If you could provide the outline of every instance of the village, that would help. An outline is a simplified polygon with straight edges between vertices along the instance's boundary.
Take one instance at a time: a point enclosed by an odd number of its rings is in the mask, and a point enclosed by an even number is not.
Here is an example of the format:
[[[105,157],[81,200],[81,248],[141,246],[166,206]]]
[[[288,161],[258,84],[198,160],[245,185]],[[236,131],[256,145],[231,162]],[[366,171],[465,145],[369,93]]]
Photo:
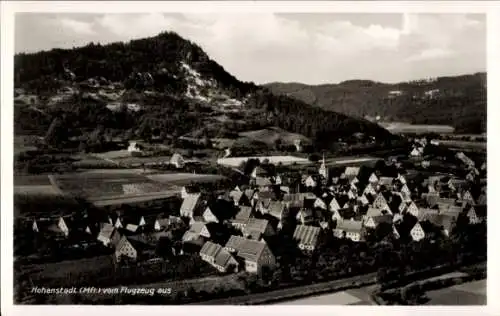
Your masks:
[[[89,200],[91,205],[81,211],[55,216],[24,217],[17,229],[29,240],[50,240],[50,246],[35,246],[35,253],[51,247],[58,247],[57,261],[71,260],[66,254],[78,248],[84,258],[112,258],[113,269],[105,270],[108,278],[114,273],[135,267],[147,271],[128,275],[129,282],[136,284],[156,266],[164,270],[176,260],[179,266],[183,265],[182,257],[200,261],[185,275],[193,278],[209,275],[253,274],[262,279],[284,264],[283,259],[291,254],[305,258],[317,256],[327,247],[343,240],[360,245],[369,242],[400,242],[411,243],[432,242],[451,236],[460,221],[471,226],[486,223],[486,163],[479,166],[462,152],[455,154],[456,162],[464,172],[458,175],[424,171],[431,165],[424,157],[425,147],[436,146],[424,138],[416,139],[403,164],[398,157],[389,157],[374,163],[331,167],[326,164],[324,154],[319,161],[306,167],[295,163],[288,168],[280,163],[276,166],[267,159],[248,158],[242,166],[249,171],[243,182],[217,187],[194,183],[178,187],[176,194],[157,192],[151,183],[122,184],[122,191],[131,198]],[[75,272],[63,273],[49,282],[43,276],[46,271],[39,273],[28,272],[32,284],[62,284],[75,281]],[[185,162],[181,155],[176,154],[170,159],[176,170],[182,170]],[[143,284],[149,280],[162,281],[160,272],[157,277],[143,278]],[[414,169],[407,169],[408,160],[413,161]],[[131,143],[129,150],[136,151],[136,143]],[[42,255],[32,262],[44,262]]]

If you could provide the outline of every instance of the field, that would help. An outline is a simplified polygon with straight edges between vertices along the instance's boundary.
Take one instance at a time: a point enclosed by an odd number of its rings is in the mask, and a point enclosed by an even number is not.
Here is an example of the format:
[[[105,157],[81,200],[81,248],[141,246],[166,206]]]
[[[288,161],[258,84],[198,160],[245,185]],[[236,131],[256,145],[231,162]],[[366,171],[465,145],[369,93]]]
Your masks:
[[[296,140],[301,140],[302,144],[310,144],[312,140],[300,134],[291,133],[276,127],[272,127],[265,129],[250,131],[239,133],[240,136],[247,138],[253,141],[265,142],[267,144],[271,146],[275,146],[275,141],[279,139],[281,140],[282,144],[293,145]]]
[[[210,174],[203,174],[181,173],[172,173],[170,174],[155,174],[147,175],[147,177],[153,181],[161,183],[165,183],[179,185],[184,185],[188,184],[192,182],[214,182],[220,180],[225,179],[225,177],[220,175]]]
[[[53,185],[21,185],[19,186],[14,186],[14,194],[18,194],[19,195],[23,194],[30,195],[60,195],[60,191],[52,186]]]
[[[331,166],[354,165],[359,165],[375,162],[382,159],[379,158],[373,157],[336,157],[338,158],[333,158],[325,159],[326,164]]]
[[[65,261],[55,263],[41,264],[37,264],[24,267],[24,269],[32,271],[31,273],[34,279],[39,278],[60,278],[65,276],[70,273],[75,274],[83,273],[91,271],[98,271],[104,269],[109,269],[113,268],[113,260],[111,256],[99,256],[101,257],[96,257],[77,260]]]
[[[409,133],[414,133],[416,134],[429,133],[450,134],[454,132],[454,128],[452,126],[442,125],[418,125],[405,123],[393,122],[381,122],[380,125],[384,127],[389,131],[394,134]]]
[[[113,159],[127,157],[131,157],[131,153],[127,150],[118,150],[114,151],[109,151],[102,153],[98,153],[92,154],[96,157],[102,159]]]
[[[55,180],[59,188],[64,192],[70,193],[89,198],[94,198],[110,196],[117,196],[130,194],[134,195],[139,194],[158,192],[171,189],[168,185],[157,183],[139,174],[126,172],[120,173],[88,173],[59,175],[55,176]]]
[[[165,156],[143,157],[134,157],[128,156],[130,157],[123,157],[110,159],[113,161],[118,164],[123,165],[139,166],[142,164],[146,165],[155,164],[167,164],[170,162],[171,156]]]
[[[426,305],[483,305],[487,304],[487,291],[486,280],[479,280],[481,281],[476,281],[465,283],[447,288],[431,291],[426,293],[430,300]]]
[[[449,140],[439,140],[439,144],[443,146],[463,149],[467,149],[486,150],[487,146],[486,142],[467,141]]]
[[[281,163],[284,165],[289,165],[294,163],[301,164],[309,164],[311,163],[308,159],[291,156],[261,156],[259,157],[238,157],[222,158],[217,160],[217,164],[224,165],[232,167],[238,167],[241,163],[246,161],[250,159],[259,159],[261,162],[268,159],[270,163],[275,164]]]

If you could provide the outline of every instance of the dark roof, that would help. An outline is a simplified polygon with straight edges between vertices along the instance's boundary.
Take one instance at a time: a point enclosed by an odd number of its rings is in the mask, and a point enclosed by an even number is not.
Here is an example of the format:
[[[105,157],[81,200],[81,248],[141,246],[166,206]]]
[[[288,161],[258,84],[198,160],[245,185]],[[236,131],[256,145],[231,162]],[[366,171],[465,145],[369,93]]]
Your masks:
[[[262,253],[267,246],[266,241],[257,241],[248,239],[238,236],[231,236],[229,240],[226,245],[226,248],[231,248],[235,249],[236,255],[245,259],[252,262],[258,262],[259,259]]]

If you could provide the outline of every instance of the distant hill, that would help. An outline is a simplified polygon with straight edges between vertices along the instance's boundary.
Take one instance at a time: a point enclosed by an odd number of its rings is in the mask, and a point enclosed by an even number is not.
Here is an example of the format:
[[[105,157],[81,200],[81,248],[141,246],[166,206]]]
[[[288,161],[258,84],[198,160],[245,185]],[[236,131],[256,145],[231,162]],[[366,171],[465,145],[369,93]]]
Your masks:
[[[170,139],[185,135],[198,135],[195,137],[235,137],[237,133],[273,127],[308,138],[320,147],[328,147],[339,138],[346,138],[360,132],[383,143],[392,138],[391,134],[380,126],[369,121],[318,108],[296,99],[274,94],[266,88],[247,82],[241,82],[208,56],[199,46],[171,32],[164,32],[154,37],[105,45],[91,43],[85,46],[72,49],[58,49],[30,54],[19,54],[15,56],[15,135],[33,134],[46,135],[53,118],[59,118],[58,129],[67,131],[61,136],[68,138],[74,136],[86,139],[93,144],[100,143],[107,138],[148,138]],[[58,144],[64,144],[64,139],[58,138]],[[275,137],[263,133],[262,137]]]
[[[330,111],[334,111],[357,117],[378,117],[384,121],[398,121],[416,124],[438,124],[451,125],[460,133],[480,133],[486,131],[486,73],[476,73],[476,74],[448,77],[439,77],[435,79],[389,84],[365,80],[355,80],[345,81],[338,84],[308,85],[297,83],[272,83],[265,85],[274,93],[289,96]]]

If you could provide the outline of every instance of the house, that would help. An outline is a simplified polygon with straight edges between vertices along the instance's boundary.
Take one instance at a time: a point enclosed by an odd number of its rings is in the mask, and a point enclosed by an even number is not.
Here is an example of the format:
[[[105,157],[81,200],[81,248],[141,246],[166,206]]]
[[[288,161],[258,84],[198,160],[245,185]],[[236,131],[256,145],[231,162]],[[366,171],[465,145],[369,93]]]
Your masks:
[[[140,237],[127,237],[123,236],[120,240],[116,246],[115,251],[115,257],[118,262],[123,260],[123,257],[133,261],[137,261],[149,257],[153,255],[155,250],[154,246],[142,238]]]
[[[461,191],[466,188],[464,187],[467,185],[467,181],[462,179],[451,178],[447,183],[448,187],[453,191]]]
[[[368,183],[363,191],[363,195],[370,195],[375,196],[377,193],[376,188],[375,190],[374,184],[370,183],[369,184]]]
[[[416,222],[412,229],[410,231],[410,235],[414,241],[419,241],[425,238],[432,230],[431,228],[432,224],[428,222],[426,223],[420,222]]]
[[[191,194],[184,198],[180,208],[180,216],[183,217],[193,218],[193,217],[200,207],[202,207],[203,202],[201,196],[201,194],[197,193],[199,194]]]
[[[260,178],[267,178],[269,177],[269,173],[264,169],[260,166],[256,166],[250,174],[251,178],[255,179],[259,177]]]
[[[356,177],[360,171],[360,167],[357,167],[347,166],[343,174],[347,177],[345,178]]]
[[[190,227],[185,233],[182,239],[185,242],[193,239],[197,239],[199,237],[209,238],[211,237],[211,233],[208,228],[206,224],[202,222],[194,222],[192,223],[191,223]]]
[[[387,212],[392,213],[391,210],[390,205],[389,207],[388,201],[391,197],[393,195],[389,192],[385,191],[386,192],[380,192],[377,196],[373,202],[372,206],[375,208],[382,210],[386,210]]]
[[[252,208],[248,206],[240,206],[239,209],[234,218],[229,221],[232,225],[238,229],[242,230],[243,228],[251,217],[253,217],[252,210]]]
[[[297,222],[303,225],[306,225],[314,223],[316,219],[315,216],[313,209],[307,208],[302,208],[297,212],[296,217]]]
[[[61,236],[67,237],[69,234],[69,219],[65,220],[62,216],[57,218],[53,218],[46,220],[38,220],[40,221],[33,220],[32,225],[32,230],[35,232],[45,232]]]
[[[243,205],[250,206],[251,204],[250,200],[247,195],[243,194],[245,193],[239,190],[234,190],[230,192],[229,195],[231,199],[236,206]]]
[[[238,268],[238,263],[236,259],[225,249],[221,245],[214,243],[208,240],[201,249],[199,253],[201,258],[213,266],[218,270],[223,273],[228,272],[237,272]]]
[[[115,246],[121,238],[121,236],[117,229],[112,225],[108,223],[104,223],[98,235],[97,240],[101,242],[106,246]]]
[[[305,186],[311,188],[313,188],[317,186],[317,182],[312,176],[308,176],[305,180]]]
[[[257,241],[237,236],[231,236],[224,248],[238,258],[243,261],[244,267],[247,272],[256,273],[260,273],[264,267],[272,269],[276,266],[276,259],[265,241]]]
[[[459,199],[467,203],[472,205],[475,204],[474,198],[469,190],[464,191],[466,192],[461,193]]]
[[[268,212],[269,207],[272,201],[270,198],[259,198],[259,199],[256,203],[256,210],[262,214],[267,214]]]
[[[341,208],[336,198],[334,198],[330,201],[329,206],[329,210],[332,212],[339,210]]]
[[[469,223],[475,225],[473,224],[478,224],[482,222],[482,218],[479,217],[474,206],[470,206],[467,211],[466,215],[469,220]]]
[[[292,238],[297,244],[300,250],[312,252],[317,249],[318,245],[321,228],[313,226],[301,225],[297,225]]]
[[[391,190],[394,182],[394,178],[390,177],[380,177],[378,183],[377,187],[379,191],[382,187],[388,188],[387,189]]]
[[[154,229],[158,231],[162,230],[174,224],[182,224],[184,223],[180,217],[172,216],[167,217],[169,218],[157,218],[155,221],[154,225]]]
[[[365,206],[370,204],[370,202],[366,195],[361,195],[361,196],[357,198],[357,200],[361,205]]]
[[[386,223],[391,224],[393,223],[393,217],[394,216],[386,214],[388,215],[367,216],[365,218],[364,222],[364,226],[370,228],[375,228],[382,223]]]
[[[422,157],[424,152],[424,148],[422,147],[414,147],[412,151],[410,152],[410,156],[413,157]]]
[[[254,185],[263,188],[265,188],[270,186],[273,185],[273,184],[270,178],[264,177],[256,177],[253,181]]]
[[[175,166],[178,169],[183,168],[185,164],[185,161],[183,157],[178,153],[174,153],[170,160],[170,164]]]
[[[337,238],[347,238],[353,241],[358,242],[364,240],[363,231],[363,222],[355,220],[342,220],[337,222],[337,227],[333,230],[334,234]]]
[[[286,218],[287,214],[287,208],[285,204],[279,201],[272,201],[269,205],[268,210],[268,214],[279,220],[280,224]]]
[[[319,209],[327,210],[327,206],[325,202],[323,201],[324,200],[318,197],[315,201],[313,206],[316,208],[321,208]]]
[[[244,194],[246,197],[249,202],[250,200],[250,206],[253,206],[255,202],[257,199],[257,191],[252,189],[246,189],[244,192]]]
[[[190,195],[197,194],[201,193],[200,192],[200,188],[196,186],[192,186],[193,185],[189,186],[183,186],[181,190],[181,198],[184,199]]]
[[[417,206],[414,202],[410,202],[412,203],[409,203],[404,212],[413,215],[414,217],[418,217],[419,212],[419,208]]]
[[[142,146],[140,145],[135,141],[130,141],[129,144],[128,149],[127,147],[128,152],[132,153],[133,152],[142,152]]]
[[[371,173],[371,175],[369,177],[368,181],[370,185],[373,184],[377,184],[379,180],[376,174],[375,173]]]
[[[275,234],[275,232],[268,220],[264,219],[253,218],[249,218],[246,223],[243,227],[242,232],[245,237],[250,238],[255,240],[259,240],[263,237],[267,237],[271,236]]]
[[[428,221],[432,221],[432,219],[436,216],[440,214],[440,211],[435,209],[421,208],[419,208],[418,211],[417,218],[419,222]]]
[[[299,193],[285,194],[282,199],[285,204],[286,204],[288,208],[295,208],[310,207],[312,208],[317,197],[312,193],[308,192],[309,193]]]

